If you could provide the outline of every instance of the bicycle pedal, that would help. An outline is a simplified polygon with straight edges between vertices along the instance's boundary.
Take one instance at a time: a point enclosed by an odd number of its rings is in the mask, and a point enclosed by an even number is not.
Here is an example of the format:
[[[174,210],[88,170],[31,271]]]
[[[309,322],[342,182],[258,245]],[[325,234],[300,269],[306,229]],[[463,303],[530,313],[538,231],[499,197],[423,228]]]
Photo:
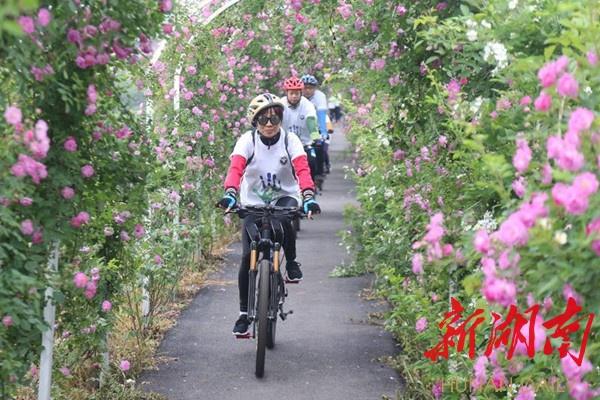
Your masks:
[[[293,314],[293,310],[288,310],[290,311],[283,313],[285,312],[282,312],[279,314],[283,322],[284,321],[286,320],[288,315],[291,314]]]
[[[249,339],[251,338],[251,334],[249,331],[247,334],[243,335],[234,335],[236,339]]]

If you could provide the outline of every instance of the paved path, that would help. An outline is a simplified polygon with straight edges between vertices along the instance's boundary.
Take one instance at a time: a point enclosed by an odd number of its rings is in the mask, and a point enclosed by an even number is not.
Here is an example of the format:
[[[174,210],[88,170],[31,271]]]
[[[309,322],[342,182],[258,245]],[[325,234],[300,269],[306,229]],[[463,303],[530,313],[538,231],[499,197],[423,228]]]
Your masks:
[[[369,313],[378,309],[377,305],[359,298],[359,292],[370,284],[369,277],[345,278],[330,278],[329,273],[343,260],[350,261],[336,233],[344,228],[342,212],[344,204],[353,202],[352,183],[344,179],[342,152],[348,145],[341,133],[335,133],[330,149],[333,168],[325,183],[323,196],[317,197],[324,213],[313,221],[303,220],[297,244],[298,260],[303,264],[304,280],[300,285],[289,285],[289,296],[286,301],[287,308],[295,311],[285,322],[279,321],[277,325],[277,342],[274,350],[267,350],[264,378],[259,380],[254,377],[255,353],[255,340],[235,340],[231,333],[238,311],[237,272],[241,247],[239,243],[232,246],[222,271],[213,275],[214,284],[205,287],[181,316],[176,326],[169,331],[159,349],[158,353],[175,359],[159,366],[159,370],[146,372],[141,378],[143,390],[161,393],[171,400],[285,399],[294,400],[362,400],[381,399],[384,394],[393,398],[399,387],[397,375],[394,371],[378,362],[377,358],[395,353],[395,345],[390,335],[377,326],[365,323]]]

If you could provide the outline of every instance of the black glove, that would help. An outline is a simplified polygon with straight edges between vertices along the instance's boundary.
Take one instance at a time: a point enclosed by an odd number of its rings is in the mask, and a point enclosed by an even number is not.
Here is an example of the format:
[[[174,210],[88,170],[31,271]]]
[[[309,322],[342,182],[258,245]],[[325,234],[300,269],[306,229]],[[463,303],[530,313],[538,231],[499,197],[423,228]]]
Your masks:
[[[302,192],[303,198],[303,209],[304,213],[309,214],[307,213],[312,212],[314,214],[319,214],[321,211],[320,207],[314,198],[314,191],[310,189],[307,189]]]
[[[237,203],[237,191],[233,188],[228,188],[225,192],[224,196],[220,199],[216,206],[224,209],[230,209],[234,207]]]

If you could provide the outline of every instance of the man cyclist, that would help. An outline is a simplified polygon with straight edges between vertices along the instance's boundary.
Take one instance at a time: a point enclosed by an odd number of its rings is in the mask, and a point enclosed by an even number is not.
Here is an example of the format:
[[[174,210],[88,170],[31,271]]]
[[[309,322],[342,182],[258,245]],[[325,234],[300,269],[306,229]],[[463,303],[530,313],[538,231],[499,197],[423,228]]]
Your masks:
[[[254,129],[248,131],[239,137],[230,158],[230,164],[224,184],[225,194],[217,204],[221,208],[230,209],[237,205],[239,192],[239,201],[242,206],[272,204],[285,207],[297,207],[301,201],[305,213],[320,213],[320,208],[314,198],[314,184],[311,178],[306,156],[300,141],[295,135],[287,133],[281,126],[284,106],[278,97],[269,93],[264,93],[254,98],[248,107],[247,116]],[[254,216],[244,218],[242,232],[243,252],[238,277],[238,285],[240,300],[240,315],[233,328],[233,334],[237,336],[247,336],[250,322],[247,317],[248,307],[248,293],[251,237],[249,232],[253,232],[258,221]],[[286,270],[288,281],[299,281],[303,278],[300,265],[296,260],[296,235],[290,220],[285,219],[280,221],[284,232],[283,246],[286,259]]]
[[[328,106],[327,99],[324,93],[316,88],[319,84],[319,82],[313,75],[306,74],[301,77],[304,84],[303,94],[316,108],[318,128],[321,135],[321,140],[317,143],[315,147],[317,159],[317,165],[315,183],[321,190],[324,177],[324,172],[325,154],[328,150],[326,141],[328,137],[326,122],[326,118],[328,111]]]
[[[317,156],[313,143],[321,138],[317,128],[317,116],[315,107],[309,100],[302,96],[302,90],[305,84],[298,78],[293,76],[284,81],[283,86],[286,96],[281,100],[285,107],[283,117],[283,128],[289,132],[297,135],[302,143],[305,151],[307,155],[313,181],[315,181],[317,174]]]

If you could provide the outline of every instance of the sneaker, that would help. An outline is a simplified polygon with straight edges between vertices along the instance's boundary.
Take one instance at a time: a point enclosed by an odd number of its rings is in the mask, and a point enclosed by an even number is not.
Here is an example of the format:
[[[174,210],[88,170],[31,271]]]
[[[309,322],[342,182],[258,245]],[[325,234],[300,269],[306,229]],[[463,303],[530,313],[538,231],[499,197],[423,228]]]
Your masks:
[[[302,280],[303,275],[301,269],[300,271],[300,266],[301,264],[295,261],[289,261],[286,263],[287,279],[288,281],[293,282],[298,282]]]
[[[331,169],[330,165],[326,165],[325,169],[325,173],[328,174],[330,174]]]
[[[233,334],[236,336],[245,336],[250,334],[249,329],[250,322],[247,315],[246,314],[242,314],[238,319],[235,324],[233,330]]]

